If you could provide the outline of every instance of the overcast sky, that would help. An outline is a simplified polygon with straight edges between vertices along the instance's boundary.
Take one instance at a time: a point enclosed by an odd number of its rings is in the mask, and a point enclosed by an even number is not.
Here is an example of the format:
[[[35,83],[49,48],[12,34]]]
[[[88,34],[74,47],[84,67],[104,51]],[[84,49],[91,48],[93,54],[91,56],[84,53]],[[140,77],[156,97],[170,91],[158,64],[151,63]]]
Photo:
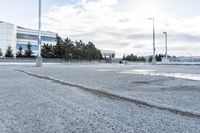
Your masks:
[[[155,17],[156,27],[156,53],[164,53],[164,37],[163,32],[165,31],[169,33],[168,42],[169,54],[174,55],[200,56],[200,7],[199,9],[200,1],[198,0],[42,0],[43,7],[42,16],[43,16],[42,20],[43,22],[42,29],[56,32],[65,37],[69,37],[73,40],[93,41],[99,49],[116,50],[118,58],[125,53],[127,54],[132,53],[142,55],[152,55],[152,21],[148,20],[149,17]],[[0,0],[0,20],[9,22],[18,25],[30,28],[37,28],[38,4],[38,0]]]

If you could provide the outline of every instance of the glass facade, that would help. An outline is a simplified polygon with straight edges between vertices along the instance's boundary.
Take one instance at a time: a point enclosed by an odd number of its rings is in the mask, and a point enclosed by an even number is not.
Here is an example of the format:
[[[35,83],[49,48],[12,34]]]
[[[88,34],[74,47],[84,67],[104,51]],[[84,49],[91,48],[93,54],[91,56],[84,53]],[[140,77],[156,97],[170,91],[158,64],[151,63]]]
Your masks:
[[[34,35],[21,33],[17,33],[17,39],[31,40],[38,40],[38,35]],[[42,36],[41,35],[41,40],[44,41],[55,42],[56,41],[56,37]]]
[[[21,46],[23,50],[26,50],[27,48],[27,44],[17,44],[16,47],[17,51],[20,47]],[[33,45],[31,44],[32,47],[31,48],[32,50],[37,51],[39,49],[38,45]]]
[[[56,38],[55,37],[43,36],[42,35],[41,40],[44,41],[55,42],[56,40]]]
[[[5,22],[0,21],[0,47],[2,51],[3,55],[5,55],[7,47],[8,47],[9,44],[12,47],[14,56],[16,55],[16,53],[19,49],[19,47],[22,47],[24,51],[25,49],[26,51],[28,43],[30,42],[32,46],[32,49],[36,55],[39,48],[38,43],[38,32],[37,30],[29,29],[18,26]],[[42,45],[45,43],[49,44],[56,45],[56,33],[51,32],[47,31],[41,31],[41,37]]]

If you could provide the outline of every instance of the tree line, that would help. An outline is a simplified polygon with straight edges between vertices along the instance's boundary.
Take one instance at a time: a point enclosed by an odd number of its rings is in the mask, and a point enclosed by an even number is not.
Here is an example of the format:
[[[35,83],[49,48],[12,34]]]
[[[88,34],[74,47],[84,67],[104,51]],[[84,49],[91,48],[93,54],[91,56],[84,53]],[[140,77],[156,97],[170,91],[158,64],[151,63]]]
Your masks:
[[[84,43],[83,41],[72,41],[71,39],[67,38],[63,40],[60,36],[57,35],[56,38],[56,45],[48,44],[44,44],[42,47],[41,52],[41,56],[44,58],[58,58],[71,59],[90,60],[94,60],[101,59],[103,58],[100,50],[96,48],[93,42]],[[34,54],[31,43],[29,42],[27,45],[27,47],[24,51],[23,48],[21,46],[19,47],[17,53],[16,52],[16,57],[29,57],[27,58],[36,57],[32,54]],[[8,46],[7,51],[6,49],[5,57],[13,57],[14,55],[11,46]],[[2,56],[2,53],[0,48],[0,56]]]
[[[156,61],[161,62],[163,57],[165,57],[165,55],[163,54],[157,54],[155,55]],[[153,56],[150,56],[148,60],[148,62],[152,62]],[[168,58],[172,58],[173,57],[168,55]],[[172,56],[175,58],[176,58],[176,56]]]
[[[89,41],[88,43],[84,43],[84,42],[80,40],[81,41],[75,41],[75,42],[68,38],[67,38],[63,40],[62,41],[61,37],[57,36],[56,38],[57,42],[55,46],[47,44],[44,44],[42,49],[41,51],[42,57],[47,58],[57,58],[74,59],[87,60],[91,60],[102,59],[102,55],[100,50],[96,48],[94,44],[93,43]]]
[[[152,62],[153,56],[149,56],[149,57],[145,59],[144,56],[139,56],[132,54],[125,56],[124,54],[123,59],[123,60],[132,61],[145,61]],[[155,57],[157,62],[161,62],[163,57],[165,57],[165,55],[163,54],[156,54]],[[176,56],[169,56],[168,54],[168,58],[173,58],[171,57],[176,58]]]
[[[123,59],[123,60],[132,61],[145,61],[145,58],[143,56],[139,56],[132,54],[125,56],[124,54]]]

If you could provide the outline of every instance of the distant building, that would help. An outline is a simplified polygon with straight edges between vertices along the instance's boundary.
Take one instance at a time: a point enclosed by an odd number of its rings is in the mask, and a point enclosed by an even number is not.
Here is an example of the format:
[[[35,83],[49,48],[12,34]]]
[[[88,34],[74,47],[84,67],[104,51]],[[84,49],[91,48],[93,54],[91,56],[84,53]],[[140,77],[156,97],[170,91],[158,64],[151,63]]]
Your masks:
[[[107,50],[101,50],[101,51],[103,58],[115,58],[115,51]]]
[[[200,62],[200,56],[187,56],[189,57],[184,56],[180,56],[178,57],[172,57],[171,60],[173,62]]]
[[[34,53],[35,56],[36,54],[37,56],[39,47],[38,44],[38,30],[34,30],[25,28],[8,23],[0,21],[0,48],[2,51],[3,55],[4,55],[8,46],[10,45],[12,48],[14,56],[16,56],[16,53],[21,45],[24,51],[27,47],[27,43],[28,45],[29,41],[32,46],[32,49]],[[50,44],[55,45],[56,43],[56,33],[51,32],[47,31],[41,31],[41,35],[42,45],[45,44]]]

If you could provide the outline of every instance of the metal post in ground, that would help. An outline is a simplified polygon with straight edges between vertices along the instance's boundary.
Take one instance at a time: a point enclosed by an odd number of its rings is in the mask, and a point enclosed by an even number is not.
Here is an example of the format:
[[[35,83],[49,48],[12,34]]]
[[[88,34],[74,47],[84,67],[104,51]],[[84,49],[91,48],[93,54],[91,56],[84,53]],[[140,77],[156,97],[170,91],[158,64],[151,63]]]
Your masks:
[[[155,41],[155,18],[153,17],[151,18],[147,18],[150,20],[152,20],[153,24],[153,53],[152,64],[156,64],[156,54]]]
[[[36,59],[36,65],[37,67],[41,67],[42,65],[41,49],[41,0],[39,0],[39,15],[38,30],[38,55]]]

